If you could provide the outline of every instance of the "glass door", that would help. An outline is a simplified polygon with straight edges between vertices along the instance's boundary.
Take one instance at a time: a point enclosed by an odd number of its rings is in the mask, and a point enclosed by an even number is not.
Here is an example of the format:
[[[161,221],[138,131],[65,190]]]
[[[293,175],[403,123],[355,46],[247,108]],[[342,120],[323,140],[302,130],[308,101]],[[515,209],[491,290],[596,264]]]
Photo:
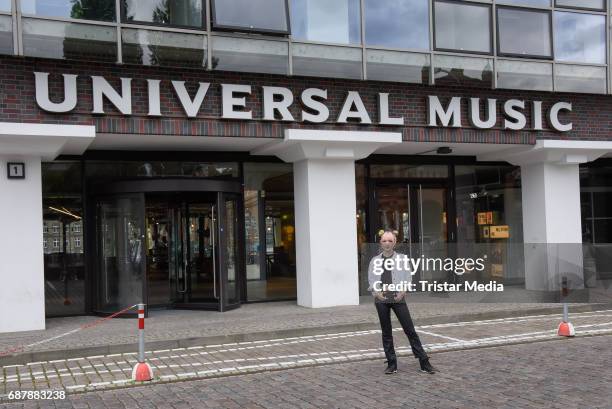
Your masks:
[[[143,301],[144,271],[144,218],[143,214],[144,206],[144,196],[140,194],[123,194],[96,198],[96,225],[97,235],[96,250],[97,278],[96,282],[97,290],[96,311],[104,313],[113,313],[125,308]]]
[[[417,183],[408,183],[394,182],[384,183],[380,182],[375,185],[374,198],[377,217],[372,218],[371,230],[374,232],[373,239],[376,243],[379,239],[377,232],[381,229],[388,229],[397,231],[398,235],[399,251],[407,253],[411,257],[447,257],[448,250],[447,197],[447,190],[445,186]],[[443,273],[436,271],[421,271],[415,276],[415,280],[442,278]]]
[[[223,311],[239,307],[240,303],[240,289],[238,277],[239,259],[239,254],[242,254],[238,232],[238,210],[239,196],[235,194],[223,193],[219,193],[218,201],[220,210],[219,215],[219,250],[220,257],[219,261],[220,273],[220,310]]]

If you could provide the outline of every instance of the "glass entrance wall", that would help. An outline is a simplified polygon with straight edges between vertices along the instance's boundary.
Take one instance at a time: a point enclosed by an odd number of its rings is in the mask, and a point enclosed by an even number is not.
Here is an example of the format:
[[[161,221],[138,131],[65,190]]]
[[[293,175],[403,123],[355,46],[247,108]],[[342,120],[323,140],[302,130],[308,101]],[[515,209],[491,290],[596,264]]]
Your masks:
[[[290,299],[296,297],[296,275],[293,173],[292,164],[274,163],[244,163],[245,248],[247,279],[247,296],[249,301],[260,301],[278,299]]]
[[[456,201],[457,207],[457,242],[461,245],[465,245],[468,251],[471,244],[487,244],[491,246],[491,252],[494,256],[489,260],[485,273],[489,279],[508,284],[522,284],[524,279],[524,257],[521,244],[523,243],[523,230],[520,167],[509,166],[469,165],[471,166],[455,166]]]
[[[143,301],[143,278],[145,258],[144,245],[145,238],[143,213],[144,203],[142,193],[131,195],[117,195],[106,198],[98,198],[96,205],[97,222],[96,227],[98,234],[96,261],[98,265],[97,290],[97,300],[96,311],[106,313],[113,313],[125,308]]]
[[[82,167],[80,162],[57,161],[57,162],[42,164],[43,208],[43,243],[45,287],[45,306],[47,316],[60,316],[82,314],[86,312],[86,304],[85,300],[86,288],[85,284],[83,207],[82,192]]]

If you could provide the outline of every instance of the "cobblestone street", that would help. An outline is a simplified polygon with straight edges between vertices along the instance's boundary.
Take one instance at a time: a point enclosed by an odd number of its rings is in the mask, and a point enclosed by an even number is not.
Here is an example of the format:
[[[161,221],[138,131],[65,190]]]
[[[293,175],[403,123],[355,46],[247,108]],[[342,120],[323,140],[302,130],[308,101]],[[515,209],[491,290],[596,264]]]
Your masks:
[[[361,330],[233,343],[213,344],[147,352],[147,360],[154,368],[155,378],[151,385],[139,386],[129,380],[136,356],[132,353],[104,355],[3,366],[0,396],[7,403],[11,392],[31,390],[68,392],[67,401],[26,401],[9,403],[7,407],[150,407],[148,401],[159,407],[378,407],[386,406],[473,407],[539,407],[559,402],[559,407],[578,407],[580,402],[591,402],[579,407],[612,408],[611,396],[604,385],[612,380],[612,371],[608,364],[612,358],[612,310],[571,314],[578,336],[572,339],[558,338],[555,328],[559,320],[558,315],[532,315],[520,317],[423,325],[416,328],[440,373],[432,377],[418,372],[405,336],[398,327],[394,329],[396,349],[401,357],[399,374],[391,377],[380,376],[384,368],[379,330]],[[391,395],[383,403],[378,385]]]
[[[384,363],[379,359],[225,377],[206,380],[190,381],[72,395],[65,401],[31,402],[8,404],[7,408],[32,408],[39,407],[62,408],[346,408],[383,408],[406,407],[422,408],[612,408],[610,389],[612,374],[609,364],[612,360],[612,336],[597,336],[432,354],[432,360],[440,372],[434,376],[418,372],[416,362],[410,358],[401,359],[399,373],[389,376],[383,375]]]

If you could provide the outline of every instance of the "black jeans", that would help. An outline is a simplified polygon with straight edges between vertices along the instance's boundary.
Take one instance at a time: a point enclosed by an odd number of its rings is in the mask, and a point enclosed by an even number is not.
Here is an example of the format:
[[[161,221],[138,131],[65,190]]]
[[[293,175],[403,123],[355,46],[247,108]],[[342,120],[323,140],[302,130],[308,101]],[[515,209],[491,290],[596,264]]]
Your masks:
[[[385,354],[389,364],[397,364],[397,359],[394,348],[390,311],[393,310],[408,338],[414,356],[420,360],[429,359],[423,348],[418,335],[415,330],[408,308],[405,301],[397,302],[382,302],[375,299],[375,304],[378,314],[381,326],[382,334],[382,341]]]

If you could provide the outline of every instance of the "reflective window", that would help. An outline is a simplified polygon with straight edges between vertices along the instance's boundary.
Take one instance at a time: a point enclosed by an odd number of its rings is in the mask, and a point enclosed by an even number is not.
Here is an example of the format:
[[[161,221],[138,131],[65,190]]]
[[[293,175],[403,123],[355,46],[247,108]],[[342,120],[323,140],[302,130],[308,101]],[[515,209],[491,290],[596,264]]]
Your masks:
[[[287,0],[215,0],[211,1],[214,27],[219,28],[245,29],[249,31],[267,31],[283,33],[288,33],[288,23]]]
[[[81,171],[82,167],[79,162],[54,162],[42,164],[43,218],[43,239],[45,294],[45,304],[47,316],[81,314],[85,312],[85,274],[84,267],[85,261],[83,243],[83,218]]]
[[[496,4],[502,4],[521,5],[539,7],[550,7],[552,1],[548,0],[498,0]]]
[[[369,80],[404,82],[427,84],[429,83],[429,75],[430,59],[429,55],[394,51],[376,50],[369,49],[367,52],[367,76]]]
[[[365,41],[367,45],[382,46],[393,48],[420,49],[429,50],[429,0],[365,0]]]
[[[9,54],[9,55],[14,53],[13,43],[12,22],[12,18],[9,16],[2,15],[4,16],[0,16],[0,54]]]
[[[606,61],[606,51],[605,16],[557,11],[554,13],[555,23],[555,59],[561,61],[581,62],[590,63],[599,63],[604,64]]]
[[[23,46],[25,55],[46,58],[100,60],[113,62],[117,61],[116,27],[102,26],[97,26],[89,24],[67,23],[65,22],[22,18],[23,34]]]
[[[362,50],[358,48],[341,47],[307,44],[294,44],[292,49],[293,55],[293,75],[362,79]]]
[[[556,0],[555,3],[557,7],[580,8],[587,9],[600,10],[604,10],[606,6],[605,0]]]
[[[360,4],[359,0],[292,0],[291,7],[291,18],[292,36],[296,39],[345,44],[361,44]]]
[[[606,67],[598,66],[555,64],[555,91],[564,92],[593,93],[602,94],[606,94]]]
[[[550,57],[552,52],[551,42],[550,15],[549,11],[540,11],[497,7],[497,13],[499,54],[540,57]]]
[[[491,53],[491,25],[490,6],[456,2],[436,1],[434,13],[434,30],[435,48],[468,52]]]
[[[231,178],[239,176],[239,168],[237,163],[233,162],[188,162],[154,161],[144,162],[140,161],[120,162],[88,161],[86,167],[87,178],[94,183],[118,180],[129,178],[170,177],[178,177]]]
[[[493,60],[486,58],[465,57],[441,55],[434,55],[434,76],[436,85],[471,86],[475,87],[488,88],[492,88],[493,70]]]
[[[497,62],[497,88],[534,90],[553,91],[552,63],[542,63],[525,61],[503,60],[499,59]]]
[[[202,28],[203,24],[203,11],[202,0],[123,0],[123,20],[130,22],[140,22],[151,23],[159,25],[165,25]]]
[[[9,12],[11,11],[11,0],[0,0],[0,11],[4,11]]]
[[[201,67],[206,65],[206,37],[200,35],[138,29],[122,29],[122,54],[124,63],[165,66],[188,66]]]
[[[115,0],[21,0],[21,10],[23,14],[28,14],[41,16],[54,17],[108,21],[116,21]]]
[[[395,164],[391,165],[384,165],[372,164],[370,167],[370,177],[373,178],[444,178],[448,177],[448,165],[399,165]]]
[[[249,301],[289,298],[296,298],[296,269],[293,172],[292,164],[278,163],[244,163],[244,172],[245,249],[246,253],[247,297]]]
[[[261,72],[261,73],[288,74],[288,43],[286,42],[214,36],[212,40],[213,49],[212,54],[212,69],[228,71]]]

